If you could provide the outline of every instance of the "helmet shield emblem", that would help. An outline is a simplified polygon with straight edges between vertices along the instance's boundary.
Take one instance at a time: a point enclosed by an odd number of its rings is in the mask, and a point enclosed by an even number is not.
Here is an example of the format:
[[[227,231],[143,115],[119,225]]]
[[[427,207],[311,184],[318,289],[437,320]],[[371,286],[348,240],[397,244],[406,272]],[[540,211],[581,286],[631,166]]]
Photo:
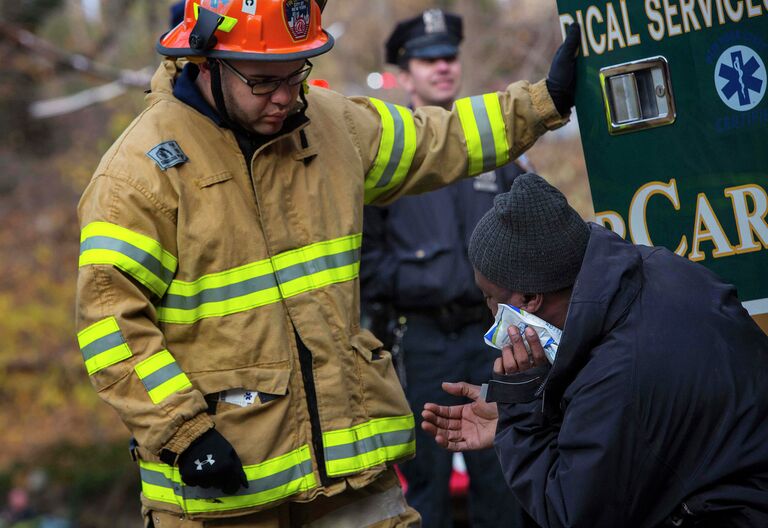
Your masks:
[[[294,41],[303,40],[307,38],[310,24],[310,18],[311,0],[284,0],[284,13],[286,25],[291,36]]]

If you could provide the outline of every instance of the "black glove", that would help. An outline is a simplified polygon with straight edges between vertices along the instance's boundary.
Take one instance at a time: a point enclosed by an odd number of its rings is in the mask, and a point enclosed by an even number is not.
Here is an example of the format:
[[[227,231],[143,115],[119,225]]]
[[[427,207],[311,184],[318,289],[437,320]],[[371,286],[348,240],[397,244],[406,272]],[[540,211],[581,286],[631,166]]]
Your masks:
[[[248,482],[241,462],[233,446],[215,429],[210,429],[191,443],[189,447],[178,456],[177,462],[182,480],[188,485],[206,488],[213,487],[221,489],[225,494],[234,494],[241,486],[248,489]],[[174,454],[164,450],[160,458],[165,461]]]
[[[567,28],[565,39],[554,55],[546,81],[546,86],[558,112],[563,116],[569,112],[575,101],[576,78],[575,73],[576,58],[580,44],[580,27],[577,23],[573,23]]]

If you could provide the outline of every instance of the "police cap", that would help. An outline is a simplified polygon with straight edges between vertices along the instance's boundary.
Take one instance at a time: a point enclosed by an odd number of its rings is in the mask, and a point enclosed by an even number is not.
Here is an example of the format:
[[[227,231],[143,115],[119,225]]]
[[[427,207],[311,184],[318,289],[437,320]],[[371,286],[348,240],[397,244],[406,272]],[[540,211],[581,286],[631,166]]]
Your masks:
[[[459,53],[459,44],[463,38],[462,20],[460,16],[444,12],[439,9],[428,9],[418,16],[398,23],[386,43],[386,62],[403,67],[407,66],[407,61],[412,58],[422,58],[426,59],[455,56]]]

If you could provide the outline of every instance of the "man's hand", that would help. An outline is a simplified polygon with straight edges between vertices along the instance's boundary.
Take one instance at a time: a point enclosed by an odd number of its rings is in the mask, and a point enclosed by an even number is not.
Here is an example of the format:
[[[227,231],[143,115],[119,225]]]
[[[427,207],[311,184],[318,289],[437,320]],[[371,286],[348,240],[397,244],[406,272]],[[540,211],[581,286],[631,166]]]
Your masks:
[[[497,358],[494,364],[494,373],[507,375],[525,371],[536,366],[543,365],[548,363],[545,353],[538,336],[534,330],[530,327],[526,328],[524,338],[520,333],[519,329],[513,325],[508,328],[508,333],[510,344],[503,347],[501,357]],[[531,351],[530,355],[523,340],[527,341]]]
[[[575,73],[576,58],[580,44],[580,27],[576,22],[568,27],[564,41],[555,53],[546,81],[547,89],[559,113],[564,116],[569,112],[575,101],[576,78]]]
[[[220,489],[227,494],[233,494],[241,487],[248,488],[248,482],[241,462],[232,445],[215,429],[210,429],[194,441],[178,458],[179,472],[184,483],[191,486],[199,486],[204,488],[215,487]]]
[[[457,383],[443,383],[441,388],[450,394],[457,396],[463,396],[472,399],[472,403],[454,406],[441,406],[431,403],[426,403],[422,414],[423,420],[422,429],[433,436],[438,444],[450,451],[465,451],[482,449],[492,447],[498,416],[496,404],[487,403],[478,399],[480,395],[480,387],[463,382]]]

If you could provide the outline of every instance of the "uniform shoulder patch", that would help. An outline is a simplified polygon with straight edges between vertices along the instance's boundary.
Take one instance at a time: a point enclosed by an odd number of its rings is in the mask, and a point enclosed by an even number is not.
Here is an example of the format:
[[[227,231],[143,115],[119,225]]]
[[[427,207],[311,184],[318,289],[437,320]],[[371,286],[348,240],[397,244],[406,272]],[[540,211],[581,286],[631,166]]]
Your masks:
[[[147,156],[156,162],[159,167],[163,170],[182,164],[190,160],[189,159],[175,140],[170,140],[157,145],[147,152]]]

